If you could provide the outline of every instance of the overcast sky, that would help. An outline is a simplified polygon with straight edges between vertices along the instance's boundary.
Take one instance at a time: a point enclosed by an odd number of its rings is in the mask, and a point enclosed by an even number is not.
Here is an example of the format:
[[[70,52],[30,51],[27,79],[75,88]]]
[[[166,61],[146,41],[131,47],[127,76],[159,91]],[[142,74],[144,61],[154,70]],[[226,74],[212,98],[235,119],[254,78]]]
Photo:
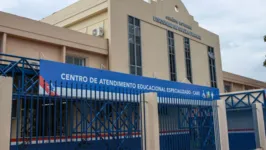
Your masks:
[[[266,52],[266,43],[263,42],[263,37],[266,33],[266,0],[183,0],[183,1],[191,15],[193,15],[196,21],[198,21],[201,26],[219,35],[220,36],[223,70],[256,79],[261,80],[266,82],[266,68],[262,67],[262,64],[265,58]],[[78,0],[0,0],[0,11],[3,11],[38,20],[46,16],[71,4]]]

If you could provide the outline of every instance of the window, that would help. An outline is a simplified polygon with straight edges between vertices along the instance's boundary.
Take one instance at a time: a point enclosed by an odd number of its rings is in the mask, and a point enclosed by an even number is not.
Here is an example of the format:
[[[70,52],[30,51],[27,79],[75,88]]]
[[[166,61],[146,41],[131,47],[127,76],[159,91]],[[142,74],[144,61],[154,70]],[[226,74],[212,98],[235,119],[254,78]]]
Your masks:
[[[224,85],[224,89],[226,93],[228,92],[232,92],[232,88],[231,83],[226,83],[225,81]]]
[[[259,89],[259,88],[252,87],[247,85],[245,85],[245,90],[248,90]]]
[[[189,83],[193,83],[192,76],[192,72],[191,59],[190,44],[190,39],[185,37],[184,36],[184,41],[185,55],[186,69],[187,79],[191,82]]]
[[[217,84],[216,71],[215,56],[214,49],[212,47],[208,47],[208,51],[209,65],[210,75],[211,87],[217,88]]]
[[[141,36],[140,21],[139,19],[129,16],[128,19],[128,36],[129,48],[130,66],[130,73],[136,75],[142,75],[142,56],[141,51],[142,53],[141,46]]]
[[[170,80],[173,81],[177,81],[176,73],[176,69],[175,54],[175,50],[174,37],[174,33],[170,31],[167,32],[168,40],[168,48],[169,58],[170,76]]]
[[[85,66],[86,62],[86,59],[84,58],[72,56],[66,56],[66,63],[71,64],[77,65],[80,66]]]

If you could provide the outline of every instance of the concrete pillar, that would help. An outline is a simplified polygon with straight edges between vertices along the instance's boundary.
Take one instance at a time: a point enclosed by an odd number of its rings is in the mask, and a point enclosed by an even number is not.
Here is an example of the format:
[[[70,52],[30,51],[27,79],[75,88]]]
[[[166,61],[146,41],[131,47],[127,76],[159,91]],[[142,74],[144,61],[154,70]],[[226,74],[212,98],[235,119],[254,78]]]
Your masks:
[[[6,53],[6,47],[7,35],[8,34],[4,33],[2,35],[2,41],[1,45],[2,53]]]
[[[61,58],[62,56],[61,60],[64,64],[66,61],[66,46],[63,46],[62,49],[62,53]]]
[[[0,46],[1,44],[0,52],[5,54],[6,52],[6,46],[7,34],[5,33],[3,33],[1,37],[1,42]],[[4,56],[0,56],[1,59],[5,59],[5,57]],[[0,64],[3,64],[5,62],[0,61]]]
[[[7,150],[11,149],[10,148],[10,136],[11,116],[12,98],[12,87],[13,83],[12,82],[12,78],[8,77],[4,77],[0,76],[0,121],[0,131],[1,135],[0,138],[0,144],[1,148],[0,149]]]
[[[263,111],[262,104],[260,103],[255,103],[253,104],[252,105],[253,119],[253,123],[255,132],[256,146],[256,148],[260,148],[264,150],[266,149],[265,140],[265,133]]]
[[[143,150],[160,150],[159,139],[159,123],[158,108],[157,93],[146,93],[142,96],[144,97],[144,101],[141,105],[146,107],[142,107],[142,127],[143,131],[142,136],[143,142],[142,140],[144,147],[143,145]]]
[[[215,136],[216,150],[229,150],[228,130],[227,122],[226,105],[224,100],[217,100],[213,102],[213,114],[214,128]]]

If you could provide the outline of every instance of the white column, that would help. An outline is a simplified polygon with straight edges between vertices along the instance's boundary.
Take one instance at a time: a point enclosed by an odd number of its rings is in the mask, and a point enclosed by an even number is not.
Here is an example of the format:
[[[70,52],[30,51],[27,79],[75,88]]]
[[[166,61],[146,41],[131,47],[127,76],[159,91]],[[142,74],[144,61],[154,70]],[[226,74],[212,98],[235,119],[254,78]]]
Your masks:
[[[1,148],[0,149],[7,150],[11,149],[10,148],[10,136],[11,120],[11,116],[12,98],[12,87],[13,83],[12,82],[12,78],[8,77],[4,77],[0,76],[0,121],[0,134],[1,132],[0,140],[0,144]]]
[[[2,47],[2,52],[5,53],[6,53],[6,46],[7,38],[7,34],[5,33],[3,33],[2,38],[2,44],[0,45],[2,45],[1,49]]]
[[[3,33],[1,38],[1,42],[0,46],[1,44],[0,51],[1,52],[5,54],[6,54],[7,49],[6,51],[6,47],[7,35],[6,33]],[[0,56],[1,59],[5,59],[5,57],[4,56]],[[0,60],[0,64],[3,64],[5,62],[1,61]]]
[[[62,48],[61,61],[63,63],[67,62],[66,61],[66,46],[63,46]]]
[[[252,106],[253,118],[253,122],[255,133],[256,144],[256,148],[260,148],[264,150],[265,150],[266,146],[265,148],[265,129],[264,122],[263,111],[262,104],[260,103],[254,103]]]
[[[216,150],[229,150],[228,130],[227,122],[227,118],[225,102],[224,100],[218,100],[213,102],[213,114],[214,128],[215,136]]]
[[[142,128],[144,133],[142,134],[143,144],[144,145],[143,150],[160,150],[159,139],[159,123],[158,108],[157,93],[147,93],[143,95],[144,99],[144,103],[141,104],[146,108],[142,107]],[[145,135],[145,139],[144,137]]]

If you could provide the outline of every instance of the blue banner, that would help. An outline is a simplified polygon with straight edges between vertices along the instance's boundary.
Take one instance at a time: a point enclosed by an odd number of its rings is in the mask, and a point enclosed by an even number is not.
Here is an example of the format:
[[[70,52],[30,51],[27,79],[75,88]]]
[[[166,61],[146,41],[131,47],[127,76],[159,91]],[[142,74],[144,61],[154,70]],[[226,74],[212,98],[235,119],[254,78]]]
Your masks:
[[[201,100],[215,100],[219,99],[219,90],[215,88],[182,83],[163,80],[152,78],[137,76],[132,75],[91,68],[61,63],[44,60],[40,60],[40,94],[58,95],[59,91],[56,94],[56,89],[63,89],[65,92],[60,92],[62,96],[63,95],[68,95],[69,89],[71,84],[73,84],[80,90],[84,90],[84,85],[100,86],[104,87],[108,87],[108,89],[117,88],[130,89],[134,90],[139,90],[145,92],[157,92],[159,96],[160,94],[167,95],[167,94],[172,95],[194,99]]]

